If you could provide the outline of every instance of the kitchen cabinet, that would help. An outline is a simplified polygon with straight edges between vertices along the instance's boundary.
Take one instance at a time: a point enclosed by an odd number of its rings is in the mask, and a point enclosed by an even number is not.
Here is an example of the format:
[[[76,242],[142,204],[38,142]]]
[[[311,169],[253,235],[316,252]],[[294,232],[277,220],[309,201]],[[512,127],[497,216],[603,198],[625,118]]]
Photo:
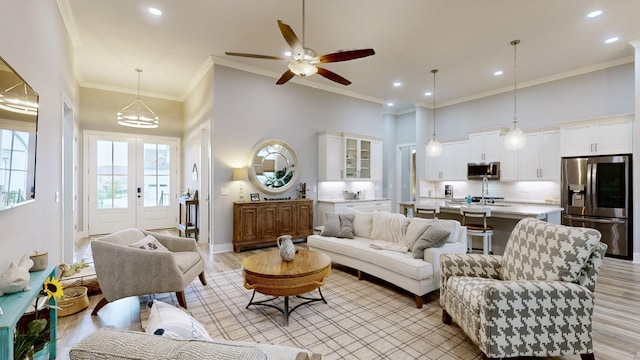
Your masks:
[[[524,148],[518,151],[518,180],[537,180],[560,181],[560,158],[559,154],[560,142],[560,135],[558,130],[527,134],[527,142]]]
[[[501,136],[502,130],[495,130],[493,131],[469,134],[469,140],[468,144],[469,152],[469,162],[474,163],[484,163],[500,161],[500,150],[502,145]]]
[[[288,233],[293,238],[305,238],[313,233],[313,200],[307,199],[290,200],[255,202],[234,202],[234,208],[233,239],[234,251],[238,252],[245,248],[267,245],[275,245],[277,237]]]
[[[633,152],[633,123],[631,115],[625,115],[570,125],[562,126],[560,132],[561,156],[565,157],[574,156],[627,154]]]
[[[383,149],[381,139],[349,134],[326,132],[321,132],[318,136],[318,181],[363,180],[382,181],[382,155]]]
[[[325,215],[327,212],[332,213],[341,213],[348,208],[354,209],[365,212],[383,211],[387,212],[391,212],[391,201],[386,199],[363,200],[343,201],[318,200],[317,206],[318,214],[318,224],[323,225],[325,221]]]
[[[442,152],[440,156],[436,157],[427,157],[427,180],[432,181],[442,181],[447,180],[452,181],[457,180],[462,181],[466,180],[466,168],[468,160],[468,141],[460,141],[458,142],[452,142],[442,143]]]
[[[344,153],[344,141],[342,135],[338,134],[324,132],[319,134],[318,139],[318,162],[319,166],[318,171],[318,181],[338,181],[342,180],[343,163]]]

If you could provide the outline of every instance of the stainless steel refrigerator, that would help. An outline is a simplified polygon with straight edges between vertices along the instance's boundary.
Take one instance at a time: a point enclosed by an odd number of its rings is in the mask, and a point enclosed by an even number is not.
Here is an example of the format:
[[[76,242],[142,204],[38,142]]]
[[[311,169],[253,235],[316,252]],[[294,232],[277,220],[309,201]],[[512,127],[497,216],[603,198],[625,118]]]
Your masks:
[[[565,209],[561,220],[564,225],[595,228],[601,232],[602,236],[601,241],[608,245],[607,255],[613,257],[631,259],[633,255],[632,218],[632,186],[631,155],[617,155],[613,156],[602,156],[567,158],[562,159],[561,205]]]

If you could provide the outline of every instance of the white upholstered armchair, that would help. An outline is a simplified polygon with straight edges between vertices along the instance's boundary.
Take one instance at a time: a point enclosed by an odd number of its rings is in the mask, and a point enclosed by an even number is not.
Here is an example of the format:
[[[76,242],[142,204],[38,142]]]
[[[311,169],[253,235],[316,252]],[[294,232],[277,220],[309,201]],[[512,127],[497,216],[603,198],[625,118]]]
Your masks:
[[[441,254],[441,273],[442,281],[440,299],[443,310],[443,322],[448,325],[454,320],[470,339],[479,346],[484,358],[496,358],[530,356],[559,356],[579,353],[583,359],[594,359],[592,336],[592,317],[594,306],[594,291],[597,277],[607,246],[599,241],[602,234],[593,229],[562,226],[528,218],[518,223],[510,236],[503,255],[461,254]]]
[[[184,290],[198,275],[202,284],[206,285],[203,260],[195,239],[157,234],[133,228],[129,228],[111,234],[98,239],[92,240],[91,245],[97,278],[104,297],[96,306],[91,315],[95,315],[103,307],[110,302],[126,297],[159,293],[176,292],[179,304],[186,309]]]

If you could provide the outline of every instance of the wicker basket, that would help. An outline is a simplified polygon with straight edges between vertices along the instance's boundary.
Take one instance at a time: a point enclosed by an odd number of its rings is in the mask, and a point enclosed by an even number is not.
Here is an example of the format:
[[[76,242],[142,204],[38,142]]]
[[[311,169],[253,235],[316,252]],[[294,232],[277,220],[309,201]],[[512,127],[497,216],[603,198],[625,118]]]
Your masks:
[[[85,309],[89,306],[89,300],[87,294],[87,287],[81,286],[76,287],[63,288],[64,295],[63,298],[58,301],[58,316],[61,317],[71,315],[79,312]]]

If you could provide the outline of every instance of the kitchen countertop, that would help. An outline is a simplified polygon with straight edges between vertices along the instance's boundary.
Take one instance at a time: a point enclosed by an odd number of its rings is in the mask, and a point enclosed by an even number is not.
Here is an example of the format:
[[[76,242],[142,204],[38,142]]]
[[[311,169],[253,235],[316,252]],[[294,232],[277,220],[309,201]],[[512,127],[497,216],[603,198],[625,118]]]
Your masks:
[[[493,216],[498,217],[516,219],[520,219],[526,217],[534,217],[540,219],[546,219],[550,215],[559,217],[559,214],[564,210],[560,206],[552,204],[541,204],[521,203],[501,201],[494,204],[485,205],[490,208]],[[459,213],[459,209],[463,206],[467,206],[466,203],[454,203],[440,199],[424,199],[414,202],[402,202],[398,204],[407,208],[412,206],[416,209],[425,208],[436,205],[440,207],[440,212],[455,213]],[[477,203],[472,203],[471,207],[482,207]]]

